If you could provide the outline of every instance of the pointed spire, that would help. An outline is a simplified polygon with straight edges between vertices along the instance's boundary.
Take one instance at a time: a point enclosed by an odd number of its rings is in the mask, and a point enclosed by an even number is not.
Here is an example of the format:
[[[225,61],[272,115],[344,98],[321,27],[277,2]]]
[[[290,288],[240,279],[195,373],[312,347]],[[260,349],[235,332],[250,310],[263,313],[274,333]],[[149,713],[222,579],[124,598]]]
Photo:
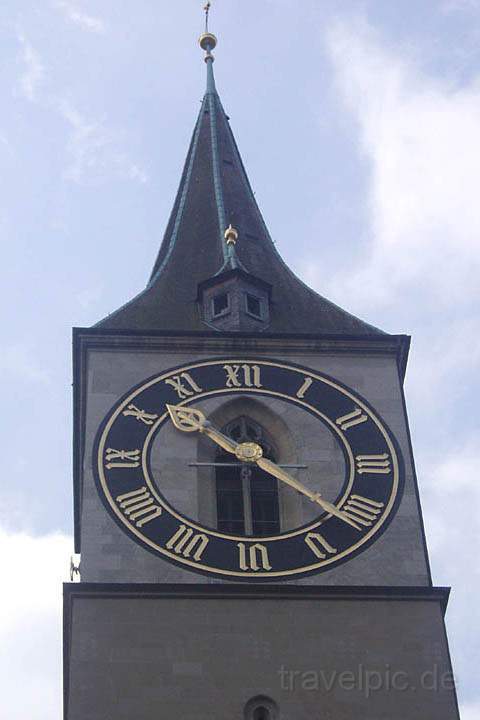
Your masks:
[[[227,229],[226,222],[223,186],[220,167],[217,119],[218,108],[216,102],[220,105],[220,101],[216,89],[213,68],[214,57],[211,51],[217,46],[217,37],[209,31],[209,14],[211,6],[211,1],[204,6],[205,16],[205,30],[199,39],[200,46],[205,52],[205,60],[207,68],[207,80],[206,95],[204,101],[211,116],[211,135],[214,185],[219,224],[220,238],[224,260],[223,264],[216,274],[220,274],[227,270],[238,269],[246,270],[237,256],[235,245],[239,233],[230,225]],[[231,231],[237,234],[233,241],[233,235]]]
[[[296,333],[315,333],[341,335],[377,335],[383,333],[346,312],[313,291],[297,278],[281,258],[272,240],[257,204],[226,114],[215,86],[212,52],[218,43],[208,26],[210,1],[205,8],[205,31],[198,40],[204,52],[207,69],[207,87],[195,127],[175,202],[148,285],[143,292],[99,323],[100,327],[114,329],[204,331],[206,327],[220,331],[238,331]],[[220,291],[227,303],[213,318],[214,298]]]

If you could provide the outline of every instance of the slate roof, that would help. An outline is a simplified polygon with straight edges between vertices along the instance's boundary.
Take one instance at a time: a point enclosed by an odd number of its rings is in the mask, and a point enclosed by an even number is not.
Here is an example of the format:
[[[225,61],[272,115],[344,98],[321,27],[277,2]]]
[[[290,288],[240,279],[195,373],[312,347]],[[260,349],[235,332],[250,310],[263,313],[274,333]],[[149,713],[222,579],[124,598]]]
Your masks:
[[[234,259],[244,270],[272,285],[269,333],[308,333],[336,335],[386,335],[381,331],[366,323],[337,306],[307,287],[285,264],[272,241],[255,199],[226,114],[216,90],[211,57],[207,62],[207,88],[194,131],[176,198],[163,240],[147,288],[125,305],[100,322],[96,327],[108,329],[151,331],[204,331],[208,329],[201,320],[197,299],[197,286],[233,263],[228,254],[233,248],[225,244],[224,233],[230,222],[239,232]]]

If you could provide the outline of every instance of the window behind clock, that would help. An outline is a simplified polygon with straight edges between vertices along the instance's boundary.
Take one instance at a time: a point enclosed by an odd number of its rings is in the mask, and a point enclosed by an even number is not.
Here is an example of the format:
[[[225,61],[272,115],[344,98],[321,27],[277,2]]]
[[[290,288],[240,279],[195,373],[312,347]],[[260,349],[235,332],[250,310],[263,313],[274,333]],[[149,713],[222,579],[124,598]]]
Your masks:
[[[280,518],[277,480],[253,464],[243,464],[232,461],[232,455],[219,451],[216,457],[216,492],[217,530],[231,534],[242,535],[267,536],[280,532]],[[275,461],[275,452],[267,441],[260,425],[245,417],[240,417],[227,425],[222,431],[238,442],[256,442],[262,447],[265,457]]]

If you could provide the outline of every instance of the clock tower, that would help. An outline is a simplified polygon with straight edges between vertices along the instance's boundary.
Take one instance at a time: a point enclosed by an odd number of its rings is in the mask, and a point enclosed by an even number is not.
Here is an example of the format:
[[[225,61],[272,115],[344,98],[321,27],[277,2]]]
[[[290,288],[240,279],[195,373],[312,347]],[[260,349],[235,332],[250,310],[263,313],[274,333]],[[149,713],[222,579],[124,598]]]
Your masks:
[[[382,332],[315,293],[293,274],[276,250],[257,205],[213,77],[215,39],[207,25],[199,43],[205,54],[207,85],[167,229],[146,289],[92,328],[74,330],[74,459],[75,549],[81,558],[78,581],[64,586],[64,688],[66,720],[225,720],[331,720],[458,720],[444,620],[449,589],[432,586],[403,392],[409,337]]]

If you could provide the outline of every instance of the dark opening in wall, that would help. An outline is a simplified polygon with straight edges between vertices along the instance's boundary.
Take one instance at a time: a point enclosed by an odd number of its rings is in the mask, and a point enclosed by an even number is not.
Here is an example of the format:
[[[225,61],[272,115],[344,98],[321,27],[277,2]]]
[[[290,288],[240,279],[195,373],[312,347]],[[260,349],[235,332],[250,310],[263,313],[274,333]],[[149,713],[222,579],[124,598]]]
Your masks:
[[[246,295],[247,312],[256,317],[261,318],[262,316],[262,307],[260,299],[257,297],[248,293]]]
[[[253,713],[253,720],[271,720],[271,716],[270,712],[266,707],[262,706],[256,708],[255,709]]]
[[[246,705],[244,711],[244,716],[245,720],[278,720],[279,716],[279,712],[277,704],[270,698],[265,696],[258,696],[251,699]]]
[[[223,293],[218,295],[213,298],[213,316],[215,317],[224,314],[228,311],[229,307],[228,293]]]

